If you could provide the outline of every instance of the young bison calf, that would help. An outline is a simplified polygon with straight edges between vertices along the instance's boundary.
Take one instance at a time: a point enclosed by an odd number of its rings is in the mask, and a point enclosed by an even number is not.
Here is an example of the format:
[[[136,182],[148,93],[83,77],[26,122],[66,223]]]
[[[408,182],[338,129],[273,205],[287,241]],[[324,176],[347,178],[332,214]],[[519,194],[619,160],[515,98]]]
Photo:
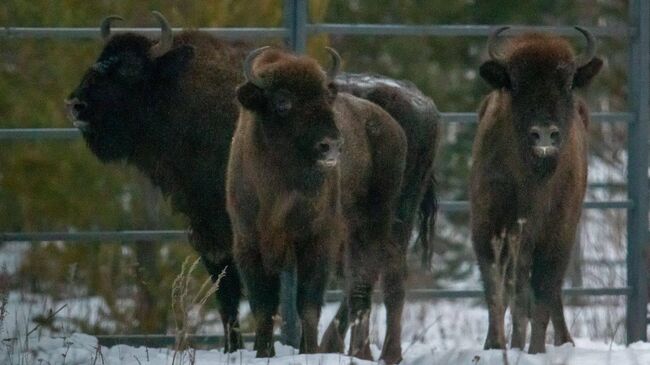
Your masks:
[[[571,253],[586,187],[587,171],[587,130],[589,119],[587,107],[583,101],[574,95],[575,90],[586,86],[602,67],[602,61],[595,57],[595,41],[589,31],[576,27],[587,39],[587,57],[576,58],[568,42],[558,37],[540,34],[527,34],[511,39],[501,56],[495,49],[496,37],[508,27],[500,29],[491,36],[488,46],[491,59],[480,66],[480,75],[495,89],[484,99],[479,111],[479,126],[473,148],[470,191],[473,243],[484,284],[490,319],[485,348],[505,348],[505,338],[503,324],[505,304],[500,302],[499,285],[494,276],[496,262],[509,262],[508,275],[514,275],[514,304],[512,308],[513,326],[512,347],[521,348],[525,345],[527,318],[532,315],[532,331],[529,353],[545,352],[545,331],[551,318],[555,331],[555,344],[572,342],[565,321],[561,296],[562,281]],[[504,252],[494,253],[493,241],[509,237],[513,234],[517,236],[517,248],[506,247],[513,244],[512,240],[505,240]],[[528,314],[527,291],[530,285],[533,295],[532,312]]]
[[[227,173],[227,207],[234,231],[234,254],[247,288],[256,326],[255,348],[258,357],[272,356],[274,352],[272,347],[273,317],[277,310],[279,298],[279,272],[295,266],[298,277],[297,307],[302,326],[301,353],[317,352],[317,328],[329,269],[343,243],[348,276],[347,289],[352,317],[360,322],[370,309],[369,291],[382,268],[397,257],[391,254],[400,250],[389,236],[405,163],[406,139],[401,127],[384,111],[373,103],[343,93],[338,94],[333,82],[340,60],[333,50],[334,68],[325,74],[314,60],[264,48],[251,52],[243,65],[248,81],[236,91],[242,107],[233,139]],[[361,348],[366,339],[353,332],[352,349]]]

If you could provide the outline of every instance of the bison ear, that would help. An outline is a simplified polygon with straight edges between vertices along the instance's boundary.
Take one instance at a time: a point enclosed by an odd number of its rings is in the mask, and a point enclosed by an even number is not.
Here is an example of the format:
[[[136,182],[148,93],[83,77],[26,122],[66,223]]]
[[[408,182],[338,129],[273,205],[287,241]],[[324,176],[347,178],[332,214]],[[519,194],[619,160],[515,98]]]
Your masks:
[[[603,62],[600,58],[594,57],[590,62],[582,66],[577,69],[573,79],[573,89],[587,87],[593,78],[600,70],[602,68]]]
[[[188,64],[194,57],[195,51],[193,46],[189,45],[184,45],[173,49],[161,56],[155,60],[157,73],[159,77],[168,79],[177,77],[180,73],[186,69]]]
[[[494,88],[497,89],[505,88],[509,89],[511,88],[510,79],[507,71],[505,66],[499,62],[492,60],[490,60],[483,63],[480,67],[480,76]]]
[[[257,112],[262,111],[266,104],[266,101],[263,90],[258,87],[250,82],[246,82],[246,83],[238,87],[236,91],[238,100],[243,107],[249,110],[255,111]]]

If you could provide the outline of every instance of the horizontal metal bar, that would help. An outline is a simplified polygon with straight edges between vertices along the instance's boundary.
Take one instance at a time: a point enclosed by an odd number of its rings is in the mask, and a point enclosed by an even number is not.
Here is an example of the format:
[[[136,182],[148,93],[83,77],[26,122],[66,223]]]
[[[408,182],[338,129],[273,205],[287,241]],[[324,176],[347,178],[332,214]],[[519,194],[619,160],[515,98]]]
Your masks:
[[[629,123],[632,119],[634,115],[633,113],[625,112],[595,112],[591,114],[591,119],[593,122],[604,123],[606,122],[611,123],[620,122],[625,123]],[[452,123],[458,123],[465,124],[476,123],[478,118],[477,113],[461,112],[462,113],[444,112],[440,114],[443,122]]]
[[[65,140],[70,139],[75,139],[81,136],[80,132],[75,128],[6,128],[0,130],[0,140],[30,140],[53,139]],[[598,113],[592,113],[592,120],[595,122],[628,122],[632,117],[632,113],[622,112],[602,112]],[[459,113],[446,112],[441,114],[443,122],[452,123],[476,123],[478,114],[465,112]]]
[[[95,231],[73,232],[0,232],[0,242],[7,241],[33,241],[37,242],[46,241],[131,241],[150,240],[154,241],[177,240],[185,240],[188,232],[183,230],[126,230],[122,231]],[[589,201],[584,203],[583,207],[586,209],[626,209],[632,206],[631,201],[628,200],[624,201]],[[469,201],[440,201],[439,205],[440,211],[453,212],[463,212],[469,210]]]
[[[138,231],[130,230],[122,231],[96,231],[74,232],[12,232],[0,233],[0,242],[7,241],[35,241],[39,242],[44,241],[92,241],[96,242],[103,241],[154,241],[177,240],[186,240],[188,232],[183,230],[142,230]]]
[[[609,189],[624,189],[628,186],[626,182],[608,182],[604,181],[602,182],[592,182],[588,183],[588,188]]]
[[[349,24],[321,23],[307,25],[307,30],[312,34],[325,33],[339,35],[381,35],[404,36],[437,36],[446,37],[465,36],[480,37],[489,35],[492,30],[502,25],[410,25],[388,24]],[[507,34],[518,34],[523,32],[532,31],[551,33],[565,36],[584,37],[571,26],[524,26],[512,25]],[[586,27],[594,36],[601,37],[623,38],[635,33],[635,28],[624,26],[610,26],[606,27]]]
[[[166,347],[175,345],[176,339],[174,335],[152,334],[153,335],[135,334],[127,335],[100,335],[96,336],[98,340],[99,345],[109,347],[121,344],[132,346]],[[189,343],[195,345],[222,345],[224,338],[223,334],[211,335],[199,335],[193,334],[188,336]],[[246,342],[254,342],[254,333],[242,333],[243,340]],[[275,336],[275,340],[279,340],[279,337]]]
[[[628,200],[622,201],[587,201],[583,203],[583,208],[588,209],[627,209],[632,207],[633,205],[632,201]],[[438,205],[440,210],[450,212],[469,211],[469,201],[441,201]]]
[[[311,34],[325,33],[339,35],[381,35],[404,36],[438,36],[445,37],[468,36],[487,36],[497,25],[410,25],[388,24],[347,24],[321,23],[306,25],[307,31]],[[0,33],[0,37],[9,38],[48,38],[71,39],[100,39],[99,27],[5,27]],[[287,36],[288,32],[285,28],[206,27],[196,29],[220,37],[241,39],[283,37]],[[525,26],[513,25],[510,34],[516,34],[527,31],[549,32],[565,36],[581,37],[572,26]],[[609,26],[607,27],[584,27],[598,37],[624,38],[635,32],[634,28],[623,26]],[[111,32],[133,32],[156,38],[160,33],[160,28],[128,28],[113,28]],[[184,28],[173,28],[173,32],[180,32]]]
[[[8,27],[4,28],[0,28],[0,38],[43,38],[66,39],[101,39],[99,27],[81,27],[77,28],[69,27]],[[285,28],[231,28],[210,27],[196,29],[218,37],[234,39],[284,38],[288,33]],[[141,34],[152,38],[160,36],[160,27],[156,28],[111,28],[111,34],[118,33],[131,32]],[[177,33],[183,30],[182,28],[173,28],[173,32]]]
[[[0,140],[61,140],[78,139],[81,135],[80,131],[76,128],[17,128],[13,129],[0,129]]]
[[[470,290],[432,289],[412,289],[406,291],[406,299],[411,300],[449,299],[476,298],[483,298],[484,294],[483,290],[478,289]],[[618,287],[616,288],[566,288],[562,290],[563,295],[568,296],[626,296],[630,291],[630,287]],[[326,302],[337,302],[343,299],[343,290],[327,290],[325,297]],[[373,294],[377,301],[380,297],[380,292],[376,290]]]

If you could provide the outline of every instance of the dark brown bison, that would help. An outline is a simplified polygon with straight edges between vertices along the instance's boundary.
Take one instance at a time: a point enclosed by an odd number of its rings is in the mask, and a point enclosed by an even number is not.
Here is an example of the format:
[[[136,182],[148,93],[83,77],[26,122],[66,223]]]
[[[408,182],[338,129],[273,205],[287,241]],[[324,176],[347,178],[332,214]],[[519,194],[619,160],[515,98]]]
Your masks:
[[[273,317],[279,305],[279,270],[296,267],[298,284],[297,306],[302,326],[301,353],[318,351],[317,327],[329,270],[343,243],[346,271],[346,290],[352,318],[359,324],[367,322],[372,288],[380,273],[384,273],[389,284],[401,288],[402,270],[399,244],[390,236],[405,164],[406,138],[398,123],[377,105],[345,93],[338,93],[332,79],[340,62],[334,51],[335,66],[326,75],[314,60],[264,48],[251,52],[244,65],[248,82],[238,88],[237,94],[242,108],[232,145],[227,175],[227,208],[233,225],[235,257],[247,287],[256,325],[255,349],[259,358],[274,354],[272,346]],[[388,335],[382,358],[391,364],[401,360],[399,337]],[[367,326],[360,325],[352,331],[351,354],[361,354],[368,337]],[[399,327],[401,308],[389,308],[389,327]],[[403,291],[396,294],[389,290],[385,295],[403,297]]]
[[[100,28],[106,44],[96,63],[87,71],[79,85],[66,102],[73,124],[79,128],[93,153],[103,162],[125,161],[136,166],[170,198],[175,209],[188,217],[192,231],[190,239],[213,279],[228,265],[228,271],[217,294],[218,301],[227,336],[225,351],[234,351],[242,346],[237,324],[237,311],[241,290],[236,269],[231,258],[231,228],[225,209],[225,171],[229,146],[238,114],[234,90],[241,81],[241,65],[249,47],[242,42],[225,42],[197,32],[183,32],[172,38],[168,22],[158,13],[154,13],[161,23],[163,35],[159,44],[139,35],[129,33],[110,36],[110,23],[121,18],[113,16],[105,18]],[[403,127],[409,141],[406,172],[398,209],[397,233],[409,234],[420,204],[419,227],[426,229],[428,220],[435,211],[435,199],[430,181],[438,114],[432,102],[421,94],[413,85],[373,75],[347,75],[336,79],[337,88],[374,102],[386,109]],[[344,333],[331,338],[338,340],[347,330],[347,305],[342,305],[335,323],[343,323],[337,328]],[[429,189],[425,199],[420,193],[427,184]]]
[[[131,33],[110,36],[110,23],[119,17],[108,17],[102,22],[101,29],[106,43],[97,61],[85,74],[80,84],[70,95],[67,103],[74,125],[78,127],[92,152],[103,162],[125,161],[138,167],[170,198],[175,209],[188,217],[191,229],[190,242],[200,255],[210,275],[215,279],[227,267],[226,274],[216,295],[227,339],[225,346],[226,351],[233,351],[242,347],[237,319],[241,288],[239,276],[232,258],[232,236],[229,220],[225,210],[225,172],[228,152],[238,113],[235,92],[236,85],[242,81],[241,66],[249,47],[241,43],[223,42],[207,35],[196,32],[182,32],[173,38],[170,26],[161,14],[154,12],[161,24],[162,34],[159,42],[154,42],[143,36]]]
[[[556,36],[531,33],[512,38],[500,53],[496,48],[496,39],[506,26],[493,33],[487,45],[491,59],[480,66],[480,74],[495,90],[485,97],[479,109],[479,125],[473,148],[470,189],[473,246],[479,263],[489,310],[489,328],[485,348],[505,348],[504,317],[505,304],[499,302],[499,284],[495,278],[495,261],[508,266],[503,272],[512,277],[514,289],[512,305],[513,329],[511,346],[524,349],[527,323],[531,317],[532,331],[529,353],[545,352],[545,333],[550,318],[554,325],[556,345],[572,341],[564,319],[561,295],[562,281],[571,253],[586,187],[587,171],[587,131],[589,115],[586,103],[574,94],[576,90],[586,86],[602,67],[602,61],[595,56],[595,40],[587,30],[576,27],[587,39],[586,57],[576,57],[568,41]],[[499,242],[504,243],[501,253],[495,250]],[[532,288],[532,302],[528,303],[528,289]]]
[[[436,207],[433,173],[433,164],[437,148],[438,128],[440,121],[440,114],[432,100],[423,94],[416,86],[409,82],[390,79],[379,75],[367,74],[342,74],[335,79],[338,92],[346,92],[370,101],[380,106],[399,122],[407,137],[408,145],[405,170],[393,228],[393,238],[401,244],[401,256],[405,258],[407,248],[414,224],[418,221],[419,236],[421,240],[423,262],[428,268],[431,251],[429,247],[428,232],[430,221],[435,217]],[[325,332],[320,348],[326,352],[343,352],[343,340],[349,325],[347,314],[348,308],[344,300],[335,318]],[[395,295],[386,299],[386,305],[401,309],[404,299]],[[401,329],[393,327],[390,332],[393,336],[400,333]],[[389,287],[388,290],[395,289],[398,293],[404,290],[400,287]],[[405,267],[401,274],[406,274]],[[398,281],[393,280],[393,286]]]

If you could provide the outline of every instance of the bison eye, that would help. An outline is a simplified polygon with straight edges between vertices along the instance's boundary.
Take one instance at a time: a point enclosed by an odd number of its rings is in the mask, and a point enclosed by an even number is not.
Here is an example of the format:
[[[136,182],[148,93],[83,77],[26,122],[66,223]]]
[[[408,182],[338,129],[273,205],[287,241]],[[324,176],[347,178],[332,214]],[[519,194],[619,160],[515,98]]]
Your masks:
[[[117,69],[117,73],[122,80],[130,83],[138,81],[141,77],[143,66],[142,68],[142,63],[136,60],[125,60],[119,64],[119,68]]]
[[[284,93],[277,93],[272,97],[273,108],[274,112],[281,116],[286,116],[292,108],[292,102],[290,97]]]

